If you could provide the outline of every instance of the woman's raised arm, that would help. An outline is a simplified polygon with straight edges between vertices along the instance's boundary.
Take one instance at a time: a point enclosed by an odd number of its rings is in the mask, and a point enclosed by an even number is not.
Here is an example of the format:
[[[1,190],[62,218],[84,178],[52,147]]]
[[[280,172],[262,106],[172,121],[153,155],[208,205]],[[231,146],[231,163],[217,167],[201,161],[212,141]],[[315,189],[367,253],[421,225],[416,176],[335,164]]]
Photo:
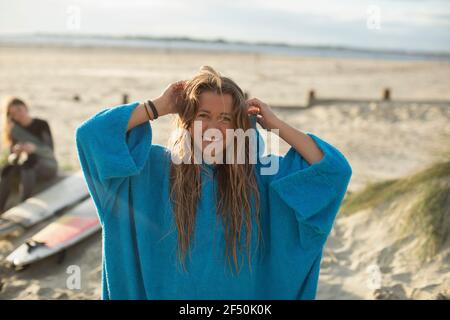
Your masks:
[[[78,156],[88,187],[101,216],[101,211],[113,200],[124,180],[141,172],[147,162],[152,144],[152,129],[143,102],[134,102],[101,110],[79,125],[75,134]],[[175,83],[169,85],[161,96],[153,100],[160,116],[175,112],[176,94],[180,93],[181,84]],[[154,115],[149,111],[151,117]]]
[[[177,107],[179,103],[181,96],[182,88],[183,90],[185,81],[178,81],[168,85],[162,94],[157,98],[152,100],[157,110],[159,117],[169,114],[178,112]],[[144,102],[141,102],[134,110],[129,120],[127,131],[149,120],[149,114],[150,116],[150,120],[153,120],[154,115],[151,109],[147,106],[148,114],[146,111],[146,107]]]

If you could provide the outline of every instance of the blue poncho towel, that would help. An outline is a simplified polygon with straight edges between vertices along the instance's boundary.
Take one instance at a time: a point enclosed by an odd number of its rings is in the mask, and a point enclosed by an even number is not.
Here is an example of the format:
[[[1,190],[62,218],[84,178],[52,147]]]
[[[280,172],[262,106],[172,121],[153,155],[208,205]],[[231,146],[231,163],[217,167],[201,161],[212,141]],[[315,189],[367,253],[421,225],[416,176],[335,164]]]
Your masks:
[[[163,146],[152,143],[152,129],[149,121],[127,131],[127,126],[132,113],[139,103],[135,102],[101,110],[81,124],[76,131],[76,141],[79,159],[90,194],[94,200],[102,227],[103,254],[102,263],[102,299],[314,299],[316,294],[323,248],[334,222],[353,171],[344,156],[336,148],[313,134],[307,133],[324,153],[322,161],[309,165],[292,146],[284,156],[267,155],[279,161],[279,171],[273,175],[260,175],[262,163],[257,162],[256,174],[260,195],[260,222],[263,236],[262,244],[257,245],[257,227],[253,228],[250,263],[250,269],[246,252],[239,253],[243,263],[239,275],[230,268],[225,253],[225,239],[222,225],[215,206],[216,177],[208,171],[214,168],[206,164],[202,173],[202,193],[197,207],[196,224],[191,243],[191,251],[186,260],[186,272],[181,269],[177,254],[177,232],[174,222],[171,202],[169,196],[170,151]]]

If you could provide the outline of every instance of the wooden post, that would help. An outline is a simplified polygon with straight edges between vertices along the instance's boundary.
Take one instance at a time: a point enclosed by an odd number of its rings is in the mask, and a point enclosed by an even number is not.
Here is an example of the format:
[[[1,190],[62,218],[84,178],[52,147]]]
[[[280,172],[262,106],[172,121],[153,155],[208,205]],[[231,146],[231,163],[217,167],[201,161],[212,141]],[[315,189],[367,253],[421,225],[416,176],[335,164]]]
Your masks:
[[[313,89],[309,91],[308,94],[307,106],[309,107],[313,105],[316,99],[315,89],[314,91]]]
[[[126,94],[123,94],[123,104],[127,104],[129,99],[129,98],[128,94],[124,93]]]
[[[391,99],[391,92],[390,88],[386,88],[383,90],[383,94],[382,99],[384,101],[390,101]]]
[[[249,99],[249,95],[250,95],[248,91],[244,91],[244,96],[245,100]]]

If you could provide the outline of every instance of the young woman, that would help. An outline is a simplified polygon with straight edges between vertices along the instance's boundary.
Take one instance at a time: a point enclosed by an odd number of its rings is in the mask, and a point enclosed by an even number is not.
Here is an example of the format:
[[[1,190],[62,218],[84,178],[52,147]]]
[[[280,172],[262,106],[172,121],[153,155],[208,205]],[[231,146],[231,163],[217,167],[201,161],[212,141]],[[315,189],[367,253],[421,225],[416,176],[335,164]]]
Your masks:
[[[57,161],[54,155],[54,148],[52,135],[48,122],[42,119],[31,117],[27,106],[23,100],[14,97],[8,98],[2,108],[1,120],[2,150],[0,192],[0,213],[3,213],[8,199],[13,181],[19,180],[20,199],[23,201],[32,195],[36,182],[50,180],[56,177],[58,166]]]
[[[103,229],[103,287],[102,294],[104,299],[311,299],[315,297],[323,246],[331,229],[351,176],[351,167],[339,150],[312,134],[305,134],[279,119],[267,104],[255,98],[246,101],[242,90],[231,79],[222,76],[210,67],[205,66],[191,79],[170,84],[160,96],[149,102],[137,102],[103,109],[77,127],[76,138],[79,158],[89,190],[96,205]],[[292,146],[285,156],[268,155],[264,157],[258,153],[256,163],[249,163],[251,152],[249,138],[244,146],[245,159],[245,163],[230,163],[222,161],[195,163],[192,149],[206,151],[212,143],[223,142],[223,149],[215,149],[215,156],[224,159],[236,139],[227,129],[252,129],[251,114],[257,114],[259,124],[266,129],[279,129],[279,136]],[[170,149],[152,143],[153,132],[149,121],[174,113],[178,115],[178,133]],[[278,169],[270,174],[262,174],[262,169],[267,168],[268,160],[279,161]],[[201,141],[195,142],[194,127],[199,123]],[[186,157],[193,161],[187,163],[177,161]],[[210,130],[216,131],[214,140]]]

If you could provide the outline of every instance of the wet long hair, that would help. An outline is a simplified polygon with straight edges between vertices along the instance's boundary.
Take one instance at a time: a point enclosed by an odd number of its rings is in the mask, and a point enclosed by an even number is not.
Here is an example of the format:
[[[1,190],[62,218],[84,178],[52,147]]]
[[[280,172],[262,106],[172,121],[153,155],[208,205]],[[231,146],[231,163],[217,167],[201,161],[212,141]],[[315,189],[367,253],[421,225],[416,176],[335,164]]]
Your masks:
[[[13,124],[10,118],[9,120],[9,111],[11,107],[16,106],[22,106],[28,109],[28,107],[24,101],[14,96],[6,97],[1,107],[0,121],[1,129],[1,149],[9,149],[12,144],[12,138],[11,133]]]
[[[257,245],[261,239],[261,232],[259,212],[259,194],[254,165],[248,161],[250,149],[248,140],[245,141],[245,151],[237,151],[236,139],[233,140],[235,153],[245,152],[246,158],[245,164],[229,163],[216,164],[218,188],[215,199],[217,214],[221,218],[226,244],[225,253],[229,267],[239,273],[242,266],[238,260],[241,250],[246,249],[250,268],[251,244],[252,231],[256,223],[257,233]],[[233,129],[242,129],[246,131],[251,125],[247,112],[244,93],[234,81],[221,75],[209,66],[202,66],[198,74],[186,82],[181,101],[178,106],[179,110],[177,125],[179,134],[172,140],[171,151],[177,154],[181,159],[186,153],[186,148],[194,149],[193,138],[186,142],[187,136],[181,133],[191,130],[199,108],[199,99],[201,94],[209,91],[220,95],[229,94],[232,98],[232,108],[231,121]],[[178,233],[178,257],[184,269],[186,256],[190,250],[191,240],[195,227],[197,204],[201,196],[201,174],[202,166],[193,162],[193,155],[190,163],[176,164],[172,162],[170,170],[170,195],[174,211],[174,218]],[[253,224],[252,220],[252,200],[255,208]]]

